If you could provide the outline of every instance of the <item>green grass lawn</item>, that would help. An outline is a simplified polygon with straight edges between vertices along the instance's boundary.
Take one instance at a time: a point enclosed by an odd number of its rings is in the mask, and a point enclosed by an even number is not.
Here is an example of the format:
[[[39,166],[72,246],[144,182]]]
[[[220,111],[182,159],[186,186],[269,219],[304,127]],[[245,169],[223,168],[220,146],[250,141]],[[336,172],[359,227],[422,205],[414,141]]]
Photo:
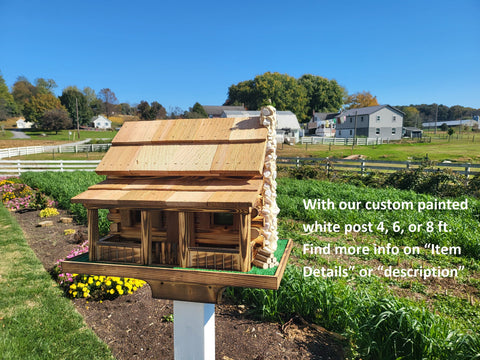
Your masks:
[[[462,162],[469,162],[480,163],[480,134],[475,142],[464,140],[434,140],[430,143],[410,143],[404,142],[370,146],[355,146],[352,151],[352,146],[298,144],[294,146],[283,145],[279,145],[278,156],[285,157],[325,157],[342,158],[353,154],[358,155],[364,155],[367,159],[374,160],[400,161],[415,160],[422,160],[427,156],[431,160],[440,162],[446,160]]]
[[[0,131],[0,140],[7,140],[13,137],[13,133],[10,131],[6,130],[4,131]]]
[[[74,130],[60,130],[57,135],[54,131],[28,130],[24,133],[28,135],[34,140],[44,140],[67,141],[78,141],[77,132]],[[80,130],[80,141],[89,138],[94,139],[103,138],[108,139],[112,139],[116,135],[117,131],[88,131]],[[69,135],[70,132],[73,135]],[[43,136],[44,133],[47,136]],[[75,133],[75,139],[73,136]]]
[[[114,359],[109,350],[86,325],[81,316],[67,298],[63,297],[61,291],[42,266],[26,242],[21,229],[5,208],[0,205],[0,277],[0,282],[2,289],[0,296],[0,358],[5,359]]]

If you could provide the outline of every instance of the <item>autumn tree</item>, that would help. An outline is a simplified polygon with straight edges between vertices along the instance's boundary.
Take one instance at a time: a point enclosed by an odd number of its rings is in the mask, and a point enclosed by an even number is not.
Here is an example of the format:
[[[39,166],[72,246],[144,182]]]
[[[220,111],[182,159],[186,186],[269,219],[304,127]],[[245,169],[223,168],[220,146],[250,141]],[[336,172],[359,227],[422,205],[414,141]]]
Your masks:
[[[86,96],[75,86],[71,86],[66,88],[62,91],[62,94],[59,98],[62,104],[66,109],[70,118],[76,121],[77,115],[77,107],[78,109],[78,116],[80,125],[87,125],[90,121],[93,116],[93,111],[88,105]]]
[[[356,108],[360,108],[379,105],[379,104],[375,95],[374,97],[370,92],[364,91],[363,92],[353,93],[355,94],[348,95],[346,102],[346,108],[349,109]]]
[[[421,123],[422,123],[419,112],[416,108],[412,106],[407,106],[409,107],[401,107],[398,109],[405,113],[403,124],[405,126],[412,126],[421,127]]]
[[[72,120],[69,116],[68,112],[63,108],[54,108],[56,109],[47,110],[39,120],[37,126],[44,130],[55,131],[57,135],[59,130],[67,129],[72,127]]]
[[[113,113],[115,106],[118,102],[118,101],[114,92],[108,88],[102,88],[98,94],[98,98],[103,102],[107,118]]]
[[[62,105],[59,99],[52,94],[41,93],[36,95],[30,99],[24,104],[24,108],[23,113],[26,120],[35,123],[39,122],[39,121],[46,111],[54,109],[62,109],[66,110]]]

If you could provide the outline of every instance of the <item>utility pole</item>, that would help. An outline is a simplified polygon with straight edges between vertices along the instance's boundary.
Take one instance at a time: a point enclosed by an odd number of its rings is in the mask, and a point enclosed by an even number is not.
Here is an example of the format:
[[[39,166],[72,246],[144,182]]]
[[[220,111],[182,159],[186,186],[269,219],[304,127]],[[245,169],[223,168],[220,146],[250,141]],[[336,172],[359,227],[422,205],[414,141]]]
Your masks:
[[[435,104],[436,106],[435,122],[435,128],[434,133],[436,136],[437,132],[437,127],[438,111],[438,104]]]
[[[78,106],[78,101],[76,97],[76,112],[77,128],[77,138],[80,139],[79,124]]]

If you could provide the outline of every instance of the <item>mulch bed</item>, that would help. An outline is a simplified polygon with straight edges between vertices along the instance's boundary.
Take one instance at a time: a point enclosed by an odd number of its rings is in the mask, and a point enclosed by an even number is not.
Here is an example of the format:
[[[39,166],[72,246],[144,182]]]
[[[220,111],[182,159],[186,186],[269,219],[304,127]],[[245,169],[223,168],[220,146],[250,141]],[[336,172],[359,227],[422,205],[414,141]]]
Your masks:
[[[251,359],[257,360],[276,359],[345,359],[342,337],[313,324],[309,324],[301,319],[293,319],[285,324],[256,321],[248,316],[248,311],[242,306],[225,304],[216,306],[215,318],[216,346],[216,359],[227,360],[232,359],[236,360]],[[165,321],[173,312],[173,302],[168,300],[152,299],[150,287],[147,285],[130,295],[125,295],[111,301],[96,302],[83,299],[74,299],[73,303],[88,325],[110,348],[117,359],[173,359],[173,322]],[[59,216],[52,217],[54,225],[49,227],[35,227],[42,220],[37,211],[14,215],[21,227],[29,244],[47,271],[51,270],[57,260],[66,256],[86,234],[86,226],[58,223],[59,217],[67,215],[63,210]],[[73,229],[84,236],[64,235],[64,229]]]

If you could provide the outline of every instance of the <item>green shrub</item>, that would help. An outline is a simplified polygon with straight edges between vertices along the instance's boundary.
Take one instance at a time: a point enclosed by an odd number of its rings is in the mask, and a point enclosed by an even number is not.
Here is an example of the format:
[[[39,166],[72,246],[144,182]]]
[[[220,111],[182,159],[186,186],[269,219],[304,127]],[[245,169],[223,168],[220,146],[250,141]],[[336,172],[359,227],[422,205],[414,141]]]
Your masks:
[[[77,171],[73,172],[29,172],[22,174],[21,179],[26,183],[53,198],[57,201],[59,207],[70,211],[75,215],[77,223],[87,224],[87,212],[85,208],[82,204],[71,204],[71,198],[88,189],[88,187],[105,180],[105,176],[100,176],[93,172]],[[105,235],[109,230],[110,223],[107,219],[108,210],[104,209],[99,209],[99,228],[101,235]]]

